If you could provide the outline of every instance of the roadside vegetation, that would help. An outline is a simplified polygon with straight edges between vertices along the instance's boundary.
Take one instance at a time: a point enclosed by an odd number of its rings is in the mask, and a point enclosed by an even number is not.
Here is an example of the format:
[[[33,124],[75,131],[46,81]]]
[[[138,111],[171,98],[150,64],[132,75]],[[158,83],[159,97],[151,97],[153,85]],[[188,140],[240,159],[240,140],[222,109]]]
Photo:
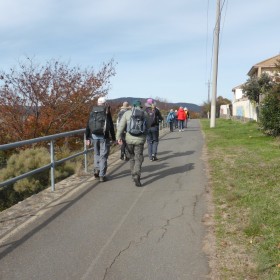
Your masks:
[[[215,213],[214,217],[215,223],[216,247],[216,262],[219,279],[265,279],[276,280],[280,279],[280,148],[280,138],[268,136],[261,131],[257,123],[253,122],[244,123],[230,120],[217,119],[216,128],[210,128],[209,120],[203,119],[201,123],[206,139],[210,172],[210,181],[215,207]]]
[[[2,211],[25,199],[30,196],[43,190],[50,186],[50,171],[47,170],[31,176],[27,177],[5,187],[0,189],[0,211]],[[44,147],[39,147],[37,148],[25,149],[11,155],[7,161],[6,167],[2,168],[0,174],[0,180],[1,182],[28,172],[46,165],[50,163],[50,157],[49,150]],[[82,168],[83,158],[80,156],[71,160],[70,160],[56,166],[55,173],[55,181],[58,182],[76,173],[79,173]],[[56,153],[56,159],[58,160],[72,155],[69,149],[64,146]]]
[[[280,61],[279,59],[275,65],[275,70],[272,75],[266,73],[262,73],[261,77],[250,77],[247,81],[242,87],[245,96],[253,103],[257,105],[257,109],[259,126],[265,134],[275,136],[280,136]]]

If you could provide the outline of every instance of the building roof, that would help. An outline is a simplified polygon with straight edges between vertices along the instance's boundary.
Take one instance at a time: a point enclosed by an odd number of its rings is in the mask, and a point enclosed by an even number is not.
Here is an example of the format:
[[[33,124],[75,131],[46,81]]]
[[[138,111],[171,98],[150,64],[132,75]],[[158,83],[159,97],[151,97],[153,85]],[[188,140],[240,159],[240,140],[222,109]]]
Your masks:
[[[258,63],[253,66],[252,66],[247,75],[250,76],[252,76],[257,70],[257,69],[261,67],[262,68],[273,68],[277,67],[274,65],[276,64],[279,59],[280,61],[280,54],[265,60]]]

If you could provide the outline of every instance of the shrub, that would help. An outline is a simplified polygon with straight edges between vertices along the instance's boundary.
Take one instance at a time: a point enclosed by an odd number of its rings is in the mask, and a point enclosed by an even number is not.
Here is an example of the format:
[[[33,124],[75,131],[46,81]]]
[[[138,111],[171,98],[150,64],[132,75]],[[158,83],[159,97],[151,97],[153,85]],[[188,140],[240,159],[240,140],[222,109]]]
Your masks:
[[[29,149],[23,150],[16,154],[14,154],[8,159],[7,163],[7,167],[2,170],[1,179],[4,180],[15,177],[27,172],[31,171],[35,169],[46,165],[50,163],[50,157],[49,153],[47,149],[42,147],[43,148]],[[29,177],[19,181],[14,184],[15,191],[20,192],[35,192],[48,182],[49,176],[49,171],[47,170]]]
[[[0,210],[3,210],[32,195],[41,191],[50,185],[50,170],[49,169],[20,180],[12,185],[0,190]],[[40,147],[42,148],[35,148],[23,150],[18,153],[14,154],[8,159],[6,168],[1,169],[0,180],[3,181],[10,179],[33,170],[44,166],[50,164],[50,156],[49,152],[46,148]],[[62,164],[57,165],[55,169],[55,178],[56,182],[64,179],[75,173],[76,160],[71,161],[67,161]],[[70,151],[64,148],[61,153],[58,154],[58,158],[64,158],[70,155]]]
[[[261,105],[260,116],[260,124],[265,133],[271,135],[276,136],[280,135],[280,85],[278,85],[273,87],[270,91],[265,97]]]

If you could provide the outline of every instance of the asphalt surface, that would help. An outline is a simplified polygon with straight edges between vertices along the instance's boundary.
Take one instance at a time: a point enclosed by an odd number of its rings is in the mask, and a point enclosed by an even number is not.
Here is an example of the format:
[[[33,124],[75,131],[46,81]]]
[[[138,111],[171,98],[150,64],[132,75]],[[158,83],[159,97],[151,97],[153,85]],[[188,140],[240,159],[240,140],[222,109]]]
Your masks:
[[[191,120],[186,130],[182,132],[176,130],[163,136],[160,140],[158,151],[158,161],[152,162],[148,159],[146,148],[142,172],[142,187],[136,187],[131,179],[128,162],[118,161],[110,166],[107,182],[101,183],[91,177],[76,189],[40,210],[41,214],[28,221],[28,225],[22,226],[2,238],[0,250],[0,280],[26,279],[47,280],[61,279],[78,280],[152,280],[207,279],[210,272],[208,258],[202,248],[207,229],[202,220],[207,211],[206,191],[208,184],[203,157],[204,140],[198,120]]]

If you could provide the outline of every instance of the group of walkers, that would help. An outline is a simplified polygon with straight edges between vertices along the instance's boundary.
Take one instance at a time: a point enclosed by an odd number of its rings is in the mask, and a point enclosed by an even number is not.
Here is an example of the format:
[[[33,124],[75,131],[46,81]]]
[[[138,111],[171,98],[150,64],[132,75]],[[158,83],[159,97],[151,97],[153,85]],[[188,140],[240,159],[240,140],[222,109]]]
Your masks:
[[[180,106],[177,112],[177,110],[170,109],[170,111],[167,116],[166,120],[169,125],[170,131],[171,132],[175,131],[174,130],[174,128],[179,128],[179,132],[185,131],[184,130],[184,128],[187,128],[187,124],[190,117],[188,108]]]
[[[157,154],[159,141],[159,126],[163,119],[160,110],[156,106],[156,102],[151,98],[147,99],[143,107],[141,101],[137,100],[130,106],[128,102],[124,102],[118,113],[117,122],[117,132],[115,133],[110,107],[105,97],[98,97],[97,106],[94,106],[90,114],[86,129],[86,145],[92,144],[94,148],[94,177],[98,179],[102,182],[106,181],[107,163],[110,150],[110,139],[114,143],[118,143],[120,147],[120,160],[129,160],[132,179],[137,187],[142,186],[141,181],[141,170],[144,159],[143,151],[145,142],[147,141],[148,153],[149,158],[152,162],[158,160]],[[184,127],[187,127],[188,111],[180,107],[177,112],[171,109],[167,117],[167,122],[169,123],[170,131],[178,127],[180,131],[184,131]]]

